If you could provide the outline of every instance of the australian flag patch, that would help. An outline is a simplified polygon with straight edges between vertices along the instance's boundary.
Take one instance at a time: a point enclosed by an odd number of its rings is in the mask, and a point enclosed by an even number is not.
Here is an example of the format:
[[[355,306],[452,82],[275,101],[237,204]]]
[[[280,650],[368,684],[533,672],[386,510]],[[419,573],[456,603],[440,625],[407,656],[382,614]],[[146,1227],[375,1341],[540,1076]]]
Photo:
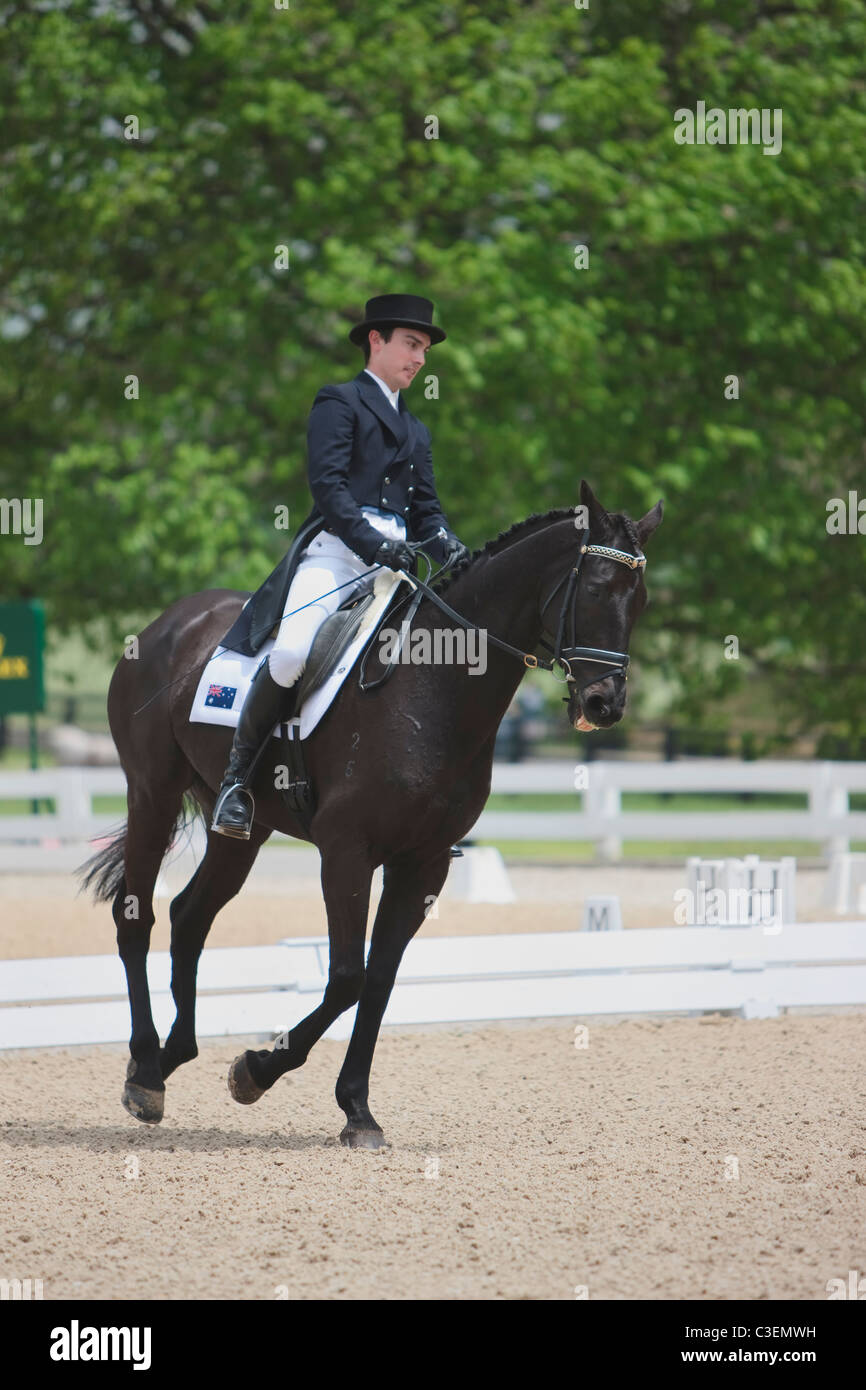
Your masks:
[[[207,706],[224,709],[232,709],[237,692],[237,688],[224,685],[210,684],[204,703]]]

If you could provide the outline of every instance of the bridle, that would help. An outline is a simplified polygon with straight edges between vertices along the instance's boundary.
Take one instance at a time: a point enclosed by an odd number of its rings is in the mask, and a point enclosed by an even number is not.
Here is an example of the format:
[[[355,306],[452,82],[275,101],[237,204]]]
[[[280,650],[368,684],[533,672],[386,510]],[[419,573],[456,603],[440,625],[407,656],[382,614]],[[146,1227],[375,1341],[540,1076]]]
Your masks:
[[[641,553],[635,555],[612,547],[588,543],[589,533],[587,528],[583,533],[576,564],[556,585],[541,608],[542,624],[547,607],[565,583],[566,588],[561,608],[554,645],[542,642],[552,653],[552,663],[526,663],[543,665],[546,670],[558,664],[564,672],[566,681],[576,685],[576,679],[572,671],[572,663],[585,662],[597,666],[611,668],[604,675],[621,674],[626,681],[630,658],[627,652],[576,645],[576,590],[584,556],[598,555],[625,565],[634,570],[644,570],[647,558]],[[604,677],[596,675],[578,687],[579,692]],[[570,645],[563,645],[567,622],[569,631]]]
[[[609,669],[603,674],[622,674],[626,680],[630,654],[624,652],[576,645],[576,590],[584,556],[599,555],[626,565],[633,570],[645,569],[646,557],[641,553],[636,555],[611,547],[589,543],[589,529],[584,529],[575,564],[557,583],[540,610],[542,625],[545,611],[565,583],[566,587],[553,646],[543,639],[540,644],[552,653],[549,661],[518,649],[487,631],[486,640],[521,660],[528,669],[543,669],[552,672],[557,665],[562,669],[567,683],[577,685],[571,664],[583,662]],[[453,609],[424,581],[400,571],[415,590],[404,624],[410,623],[423,595],[427,597],[443,612],[465,629],[481,630]],[[368,683],[365,675],[366,653],[358,676],[361,689],[372,689],[382,684],[393,668],[395,659],[390,662],[383,677]],[[595,675],[578,687],[578,693],[604,677]],[[567,621],[569,632],[569,645],[563,645]],[[415,543],[410,548],[421,551],[421,544]],[[444,573],[448,566],[443,566],[437,573]]]

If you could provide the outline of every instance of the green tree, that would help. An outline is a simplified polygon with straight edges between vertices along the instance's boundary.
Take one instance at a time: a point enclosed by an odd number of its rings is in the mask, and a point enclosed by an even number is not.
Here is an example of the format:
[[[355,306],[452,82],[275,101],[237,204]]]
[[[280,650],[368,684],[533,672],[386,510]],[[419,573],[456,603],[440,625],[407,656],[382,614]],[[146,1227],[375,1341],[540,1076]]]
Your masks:
[[[43,496],[46,540],[37,548],[2,535],[3,595],[41,594],[56,628],[84,624],[112,642],[186,591],[218,585],[256,586],[286,545],[274,508],[306,514],[305,422],[318,386],[352,376],[362,363],[345,338],[368,296],[394,287],[431,295],[449,339],[427,359],[439,396],[426,400],[419,380],[408,403],[431,426],[440,492],[454,526],[475,544],[529,512],[576,502],[579,477],[587,476],[607,506],[639,514],[664,494],[667,520],[653,542],[648,581],[654,600],[640,633],[639,662],[674,677],[688,706],[707,709],[744,674],[770,680],[789,725],[863,729],[864,539],[826,532],[827,501],[862,485],[866,91],[861,80],[866,18],[861,2],[657,0],[579,10],[561,3],[351,5],[335,0],[268,6],[74,0],[57,8],[5,5],[0,90],[4,151],[0,168],[0,333],[0,482],[5,496]],[[784,142],[776,156],[755,145],[678,145],[674,111],[706,106],[782,110]],[[740,662],[723,659],[727,634],[740,639]]]

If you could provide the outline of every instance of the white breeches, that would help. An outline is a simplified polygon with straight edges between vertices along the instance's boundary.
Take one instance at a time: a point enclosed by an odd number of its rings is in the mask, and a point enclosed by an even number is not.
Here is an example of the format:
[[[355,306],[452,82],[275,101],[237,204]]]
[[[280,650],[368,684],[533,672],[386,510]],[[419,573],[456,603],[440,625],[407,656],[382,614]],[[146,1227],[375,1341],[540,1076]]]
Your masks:
[[[275,682],[285,687],[292,686],[301,676],[315,635],[322,622],[357,591],[362,577],[380,566],[367,564],[332,533],[322,530],[303,552],[288,593],[283,616],[269,659],[269,672]],[[363,515],[384,539],[406,539],[406,529],[402,519],[391,513],[381,513],[371,508],[361,508]],[[358,581],[353,584],[346,583],[354,578]]]

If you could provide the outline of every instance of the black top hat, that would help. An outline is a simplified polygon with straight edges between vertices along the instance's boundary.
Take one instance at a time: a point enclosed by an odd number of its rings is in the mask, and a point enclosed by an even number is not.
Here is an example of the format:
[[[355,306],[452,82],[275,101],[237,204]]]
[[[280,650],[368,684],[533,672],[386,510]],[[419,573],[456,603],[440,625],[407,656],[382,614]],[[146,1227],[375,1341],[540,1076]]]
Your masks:
[[[371,298],[366,303],[364,320],[350,331],[349,338],[356,346],[362,346],[370,329],[388,326],[399,326],[420,329],[430,336],[432,345],[445,340],[447,334],[432,323],[433,303],[426,298],[407,294],[390,294]]]

